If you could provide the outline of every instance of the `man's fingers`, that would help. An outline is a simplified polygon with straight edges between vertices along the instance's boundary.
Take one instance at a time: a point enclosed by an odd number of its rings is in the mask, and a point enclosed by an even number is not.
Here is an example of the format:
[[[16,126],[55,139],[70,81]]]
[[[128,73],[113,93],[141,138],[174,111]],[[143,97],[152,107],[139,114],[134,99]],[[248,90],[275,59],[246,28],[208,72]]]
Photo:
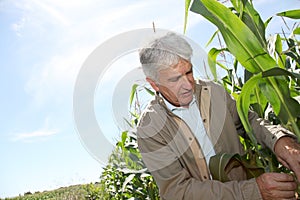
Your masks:
[[[256,179],[261,193],[264,200],[265,199],[291,199],[295,198],[295,191],[297,188],[297,184],[295,181],[293,176],[288,174],[282,173],[265,173],[260,176]]]
[[[276,195],[278,199],[295,199],[295,191],[277,191],[277,195]]]
[[[273,187],[280,191],[290,191],[294,192],[297,188],[297,183],[295,181],[293,176],[288,174],[280,173],[276,174],[275,172],[274,174],[274,183]]]
[[[279,139],[275,147],[275,152],[277,156],[279,162],[280,162],[286,167],[294,172],[297,178],[298,182],[300,181],[300,145],[295,139],[288,137],[284,137],[280,139]]]
[[[292,175],[284,173],[269,173],[271,177],[274,181],[281,182],[294,182],[294,177]]]
[[[278,161],[282,163],[284,166],[292,171],[293,171],[293,172],[297,178],[298,182],[300,182],[300,159],[298,161],[298,158],[294,158],[294,159],[291,158],[289,159],[286,161],[285,161],[282,159],[278,159]],[[298,156],[300,157],[300,155]]]

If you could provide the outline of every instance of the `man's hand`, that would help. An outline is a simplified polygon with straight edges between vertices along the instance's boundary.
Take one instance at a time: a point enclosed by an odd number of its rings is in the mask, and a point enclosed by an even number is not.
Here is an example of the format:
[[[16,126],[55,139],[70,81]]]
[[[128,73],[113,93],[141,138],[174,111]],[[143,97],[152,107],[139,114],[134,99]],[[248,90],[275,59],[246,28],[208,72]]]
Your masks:
[[[279,139],[275,145],[274,151],[277,157],[278,161],[284,165],[286,167],[294,172],[297,178],[298,182],[300,182],[300,144],[296,142],[296,140],[290,137],[281,137],[283,138]]]
[[[296,200],[295,193],[296,187],[297,189],[297,184],[295,181],[293,176],[283,173],[265,173],[255,179],[257,180],[256,181],[260,190],[262,196],[264,200],[274,200],[291,199]]]

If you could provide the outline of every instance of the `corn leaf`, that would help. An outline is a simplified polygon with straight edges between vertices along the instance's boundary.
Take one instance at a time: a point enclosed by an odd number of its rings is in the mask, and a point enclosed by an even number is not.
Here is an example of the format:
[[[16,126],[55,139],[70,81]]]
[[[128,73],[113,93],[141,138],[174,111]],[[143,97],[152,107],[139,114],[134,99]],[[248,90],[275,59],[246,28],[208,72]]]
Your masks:
[[[273,18],[273,16],[271,17],[269,17],[264,23],[265,28],[268,26],[270,22]]]
[[[250,123],[248,119],[248,113],[249,107],[251,103],[251,96],[254,95],[254,88],[258,86],[256,85],[263,80],[262,79],[261,74],[258,74],[254,75],[244,84],[241,92],[237,100],[237,110],[239,114],[240,118],[249,137],[254,146],[258,149],[257,146],[257,141],[253,133],[253,131]]]
[[[293,98],[291,98],[290,91],[288,87],[288,84],[285,78],[281,77],[271,77],[273,78],[268,79],[276,82],[278,86],[278,88],[271,87],[273,86],[267,82],[261,82],[259,85],[260,88],[265,95],[269,102],[270,102],[275,113],[280,119],[284,124],[288,124],[289,121],[290,123],[296,118],[300,116],[300,104]],[[282,92],[278,93],[275,89],[278,89]]]
[[[266,47],[265,30],[265,25],[262,20],[260,16],[253,6],[249,1],[231,0],[231,1],[235,8],[237,12],[241,15],[240,17],[241,19],[255,35],[260,42],[265,47]]]
[[[217,34],[218,34],[219,30],[215,31],[214,33],[205,46],[208,47],[211,43]]]
[[[297,28],[293,30],[293,34],[295,34],[300,35],[300,27]]]
[[[275,14],[278,16],[286,17],[294,19],[300,19],[300,9],[296,9],[298,10],[291,10],[282,12]]]
[[[266,77],[279,76],[289,76],[294,79],[300,79],[300,74],[298,73],[291,72],[285,69],[279,68],[272,68],[272,69],[262,72],[262,77]]]
[[[142,87],[152,96],[156,95],[155,94],[153,91],[146,87]]]
[[[249,179],[255,177],[257,177],[263,173],[264,173],[264,168],[259,166],[250,164],[248,160],[244,157],[243,157],[238,154],[228,154],[224,153],[222,154],[218,154],[210,158],[209,167],[211,173],[214,180],[218,180],[222,182],[225,182],[231,180],[228,176],[229,172],[233,169],[237,167],[242,166],[246,172],[248,180]]]
[[[189,8],[191,3],[191,0],[185,0],[185,11],[184,26],[184,34],[186,31],[188,17]]]
[[[131,106],[133,102],[133,100],[135,96],[136,90],[138,86],[138,84],[133,84],[130,95],[129,101],[129,105]]]
[[[135,174],[130,174],[130,175],[126,177],[125,181],[123,183],[122,188],[122,192],[125,192],[127,184],[133,180],[135,176]]]
[[[254,94],[252,99],[251,97],[251,104],[254,111],[258,114],[260,118],[264,118],[264,113],[265,109],[267,106],[268,102],[266,97],[265,96],[258,87],[255,87],[254,90]]]
[[[284,65],[286,64],[285,60],[286,62],[286,55],[284,54],[282,54],[282,43],[281,38],[279,34],[277,34],[276,37],[275,46],[275,50],[278,56],[278,61],[277,59],[278,66],[284,69],[284,68],[288,68]]]
[[[127,137],[127,131],[123,131],[121,137],[122,147],[126,146],[125,145],[125,144]]]
[[[254,75],[247,81],[242,90],[237,102],[237,108],[244,127],[255,147],[257,147],[256,140],[249,123],[247,114],[250,104],[250,96],[253,95],[253,88],[256,87],[258,82],[265,82],[260,89],[268,89],[267,96],[268,100],[272,99],[272,101],[278,109],[276,109],[278,114],[283,117],[288,117],[281,121],[290,123],[295,133],[300,136],[300,131],[295,121],[295,117],[292,105],[296,105],[290,95],[286,90],[287,84],[284,82],[279,82],[272,77],[267,77],[266,80],[262,80],[262,76],[261,72],[269,70],[273,68],[278,68],[275,61],[263,47],[263,46],[250,29],[229,9],[217,1],[211,0],[195,0],[191,7],[192,11],[200,14],[217,26],[220,31],[229,50],[243,66],[243,67]],[[295,12],[289,11],[291,12],[285,12],[284,16],[296,16]],[[293,41],[287,41],[289,47],[294,45]],[[295,52],[286,52],[291,54]],[[287,104],[291,102],[291,106]]]
[[[229,181],[229,179],[225,171],[226,167],[232,158],[233,155],[225,154],[218,154],[210,158],[209,164],[209,168],[213,179],[216,180],[220,180],[218,181],[224,182]]]
[[[194,0],[191,9],[192,11],[200,14],[217,26],[219,29],[229,50],[246,69],[252,73],[258,73],[269,69],[277,65],[276,63],[270,55],[265,50],[260,42],[250,29],[235,15],[227,8],[219,2],[210,0]]]
[[[213,48],[209,51],[208,56],[208,62],[212,75],[213,73],[214,80],[217,80],[217,69],[216,71],[217,56],[225,49],[219,49]]]

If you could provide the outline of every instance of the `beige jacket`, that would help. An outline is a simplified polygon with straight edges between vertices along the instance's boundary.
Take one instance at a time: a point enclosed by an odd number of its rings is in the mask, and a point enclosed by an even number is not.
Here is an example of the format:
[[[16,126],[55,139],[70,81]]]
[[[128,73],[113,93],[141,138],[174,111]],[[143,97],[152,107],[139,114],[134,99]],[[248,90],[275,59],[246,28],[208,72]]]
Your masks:
[[[161,199],[167,199],[174,200],[179,199],[196,200],[203,199],[215,200],[217,199],[240,200],[244,199],[251,200],[262,199],[257,185],[255,179],[245,180],[245,174],[241,168],[233,169],[230,174],[231,181],[223,183],[219,181],[210,179],[210,175],[206,160],[202,154],[201,148],[193,133],[183,120],[179,117],[173,114],[166,106],[162,98],[156,95],[155,99],[151,102],[142,115],[137,130],[138,142],[138,146],[147,167],[150,171],[159,187]],[[195,88],[195,94],[206,131],[214,145],[214,149],[216,153],[236,153],[243,154],[243,148],[239,141],[239,135],[245,136],[245,132],[238,116],[235,102],[223,87],[212,82],[206,82],[200,81]],[[254,131],[259,142],[263,145],[273,149],[276,142],[279,138],[288,134],[286,130],[278,126],[267,125],[263,126],[264,121],[260,120],[255,113],[250,112],[249,117]]]

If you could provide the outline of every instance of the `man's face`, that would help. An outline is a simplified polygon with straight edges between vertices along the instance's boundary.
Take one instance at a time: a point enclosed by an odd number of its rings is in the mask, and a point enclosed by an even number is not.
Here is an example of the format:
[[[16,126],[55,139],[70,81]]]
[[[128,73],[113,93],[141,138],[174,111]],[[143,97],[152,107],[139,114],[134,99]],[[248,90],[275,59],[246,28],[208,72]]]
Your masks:
[[[158,73],[158,81],[154,81],[148,78],[147,80],[149,81],[154,90],[159,92],[171,103],[176,106],[188,107],[189,103],[193,100],[194,85],[194,81],[192,67],[191,63],[185,60],[181,59],[177,64],[166,69],[160,70]]]

